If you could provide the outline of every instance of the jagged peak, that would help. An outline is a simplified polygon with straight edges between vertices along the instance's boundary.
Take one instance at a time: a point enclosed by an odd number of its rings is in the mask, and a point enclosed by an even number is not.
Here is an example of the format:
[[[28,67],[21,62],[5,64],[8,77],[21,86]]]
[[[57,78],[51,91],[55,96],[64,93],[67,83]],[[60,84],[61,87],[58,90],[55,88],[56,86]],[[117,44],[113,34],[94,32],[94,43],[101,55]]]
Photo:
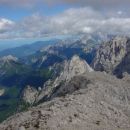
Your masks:
[[[94,70],[89,66],[85,60],[81,59],[78,55],[74,55],[71,59],[70,61],[65,61],[64,65],[64,69],[60,76],[60,79],[66,80],[70,80],[72,77],[80,75],[84,73],[91,72]]]
[[[79,56],[78,55],[74,55],[71,59],[71,61],[81,60]]]
[[[129,37],[123,36],[117,36],[115,37],[109,41],[102,45],[101,46],[96,53],[96,56],[93,62],[93,68],[96,70],[101,71],[105,71],[109,73],[114,73],[114,74],[119,72],[119,71],[118,67],[123,60],[125,56],[129,54],[128,51],[129,53],[130,44]],[[123,68],[121,68],[121,70],[123,69],[125,64],[123,64]],[[128,59],[127,61],[129,61]],[[117,70],[115,69],[117,68]],[[116,73],[115,71],[116,70]]]
[[[93,70],[88,64],[85,60],[81,59],[78,55],[74,55],[70,61],[70,67],[73,67],[71,66],[76,67],[78,67],[76,68],[82,69],[82,67],[86,67],[83,69],[86,69],[86,71],[90,72],[94,71]]]
[[[15,57],[11,55],[7,55],[9,56],[5,56],[0,59],[4,61],[5,62],[11,61],[15,61],[19,60]]]

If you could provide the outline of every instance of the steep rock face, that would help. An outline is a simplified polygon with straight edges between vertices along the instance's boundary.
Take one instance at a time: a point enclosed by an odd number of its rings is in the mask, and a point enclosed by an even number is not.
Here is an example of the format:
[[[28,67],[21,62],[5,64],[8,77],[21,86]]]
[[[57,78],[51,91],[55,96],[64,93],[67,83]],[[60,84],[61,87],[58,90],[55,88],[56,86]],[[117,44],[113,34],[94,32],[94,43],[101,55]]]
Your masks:
[[[130,74],[130,38],[127,43],[126,52],[125,56],[124,57],[120,63],[119,63],[117,67],[116,65],[116,67],[113,72],[113,73],[117,75],[122,76],[122,74],[126,72]]]
[[[116,37],[110,41],[109,42],[102,45],[97,52],[96,56],[93,62],[93,66],[95,70],[101,71],[105,71],[111,73],[114,71],[115,71],[116,67],[121,63],[128,54],[130,50],[130,39],[126,37]],[[122,71],[120,70],[118,69],[118,71]],[[121,67],[125,68],[124,66]],[[121,68],[120,66],[119,68]],[[127,59],[128,61],[128,58]]]
[[[38,91],[34,88],[30,86],[28,86],[24,89],[23,94],[23,99],[26,103],[33,104],[35,101],[38,95]]]
[[[80,129],[87,130],[85,129],[92,130],[130,130],[130,87],[128,82],[124,79],[120,80],[113,76],[104,73],[96,72],[92,72],[89,74],[83,74],[72,78],[67,84],[65,88],[69,87],[69,90],[73,88],[77,88],[77,90],[70,93],[71,92],[65,91],[67,92],[63,97],[59,97],[54,99],[50,101],[39,105],[39,106],[29,109],[29,111],[15,115],[4,122],[0,125],[0,129],[5,130],[17,130],[21,128],[29,130],[41,130],[45,129],[60,130],[82,130]],[[61,87],[64,88],[64,83]]]
[[[70,80],[74,77],[80,75],[84,73],[88,73],[93,72],[93,69],[88,65],[86,61],[79,58],[79,56],[75,55],[75,57],[74,55],[70,61],[65,61],[63,64],[63,71],[61,71],[60,76],[53,80],[49,80],[44,86],[42,91],[40,95],[39,93],[38,101],[43,98],[46,97],[46,98],[51,96],[54,90],[55,92],[56,88],[57,90],[59,86],[65,82],[71,81]]]

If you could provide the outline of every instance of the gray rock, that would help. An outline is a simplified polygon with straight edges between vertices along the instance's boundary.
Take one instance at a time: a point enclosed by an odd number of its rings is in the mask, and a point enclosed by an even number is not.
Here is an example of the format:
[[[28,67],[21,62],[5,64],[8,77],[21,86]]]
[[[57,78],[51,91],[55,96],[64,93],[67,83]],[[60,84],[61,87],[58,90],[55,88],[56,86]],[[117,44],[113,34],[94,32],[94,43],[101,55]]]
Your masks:
[[[0,96],[1,96],[5,93],[5,89],[0,89]]]
[[[26,130],[24,126],[22,126],[17,130]]]
[[[26,103],[33,104],[35,101],[38,95],[38,91],[34,88],[28,85],[24,90],[23,93],[23,99]]]
[[[101,46],[97,52],[96,56],[93,62],[93,68],[98,71],[105,71],[109,73],[114,73],[118,75],[120,75],[117,73],[122,73],[122,67],[125,71],[126,69],[126,67],[122,65],[124,64],[120,65],[121,63],[124,59],[127,56],[125,55],[129,55],[130,47],[130,42],[129,38],[125,37],[117,37],[119,36],[116,37],[110,41],[106,43],[105,43]],[[129,61],[127,57],[127,60],[124,61]],[[118,67],[119,65],[121,66],[119,67]]]

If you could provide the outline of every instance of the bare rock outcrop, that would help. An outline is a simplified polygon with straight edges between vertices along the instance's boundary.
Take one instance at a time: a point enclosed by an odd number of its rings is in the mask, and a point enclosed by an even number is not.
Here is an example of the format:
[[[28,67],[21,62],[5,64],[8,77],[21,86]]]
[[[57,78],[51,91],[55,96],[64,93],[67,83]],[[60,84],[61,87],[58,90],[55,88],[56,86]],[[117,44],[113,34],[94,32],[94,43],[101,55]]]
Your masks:
[[[28,85],[24,90],[23,93],[23,97],[22,98],[26,103],[33,104],[35,101],[38,95],[38,90]]]

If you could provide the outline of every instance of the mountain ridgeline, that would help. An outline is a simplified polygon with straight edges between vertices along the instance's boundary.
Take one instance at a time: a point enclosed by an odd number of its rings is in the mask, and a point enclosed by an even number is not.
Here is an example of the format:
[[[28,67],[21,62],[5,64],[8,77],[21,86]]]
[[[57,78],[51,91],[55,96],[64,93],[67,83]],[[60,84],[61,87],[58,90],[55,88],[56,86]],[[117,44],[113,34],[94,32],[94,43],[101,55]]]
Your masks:
[[[51,39],[53,40],[43,41],[38,41],[31,44],[25,45],[18,47],[6,49],[2,51],[0,51],[0,57],[5,56],[11,55],[15,57],[22,58],[20,57],[25,57],[34,53],[44,47],[49,46],[47,45],[52,45],[58,42],[60,42],[60,40],[58,39]]]
[[[25,55],[22,57],[15,57],[10,55],[0,58],[0,121],[2,121],[11,115],[15,114],[0,124],[0,129],[5,130],[40,130],[45,129],[62,130],[60,129],[69,130],[91,129],[94,130],[130,130],[130,74],[130,37],[120,36],[111,37],[110,40],[104,41],[101,37],[89,36],[84,36],[77,40],[65,40],[59,41],[52,45],[43,46],[43,47],[30,54]]]

